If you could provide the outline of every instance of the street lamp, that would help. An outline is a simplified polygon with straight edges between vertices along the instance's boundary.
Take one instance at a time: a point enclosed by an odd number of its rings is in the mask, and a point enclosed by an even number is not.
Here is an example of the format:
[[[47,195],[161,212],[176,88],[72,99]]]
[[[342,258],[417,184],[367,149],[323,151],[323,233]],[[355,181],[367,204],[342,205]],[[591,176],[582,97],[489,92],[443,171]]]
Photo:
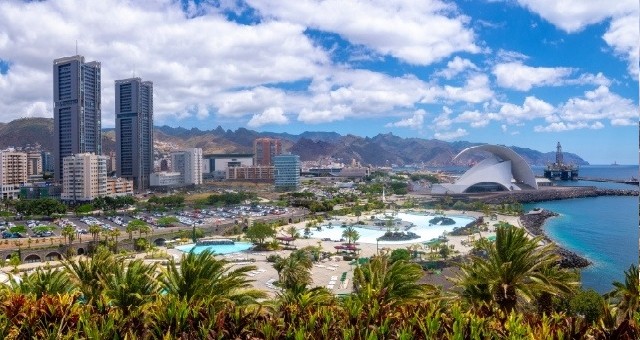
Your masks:
[[[379,238],[376,238],[376,255],[379,255]]]

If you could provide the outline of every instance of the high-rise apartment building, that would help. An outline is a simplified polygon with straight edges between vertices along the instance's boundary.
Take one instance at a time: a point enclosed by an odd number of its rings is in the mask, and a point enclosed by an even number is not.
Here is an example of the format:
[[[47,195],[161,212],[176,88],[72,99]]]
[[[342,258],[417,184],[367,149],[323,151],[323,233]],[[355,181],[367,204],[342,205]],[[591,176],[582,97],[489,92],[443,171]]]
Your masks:
[[[51,152],[43,151],[41,153],[42,164],[42,168],[43,172],[53,173],[55,168],[54,163],[53,156]]]
[[[54,60],[53,65],[54,130],[54,141],[55,179],[60,182],[63,177],[63,158],[78,153],[90,153],[101,154],[101,63],[94,61],[85,63],[84,57],[77,55],[70,57],[66,57]]]
[[[39,151],[31,151],[27,153],[27,176],[39,175],[42,174],[43,170],[41,152]]]
[[[202,184],[202,148],[191,148],[180,151],[171,153],[171,159],[172,171],[181,173],[183,179],[182,183],[186,185],[196,184],[195,185]]]
[[[274,182],[276,190],[281,191],[293,191],[297,190],[300,184],[300,159],[298,155],[287,154],[285,155],[278,155],[273,158],[275,170],[274,177]]]
[[[254,140],[254,165],[265,166],[273,165],[273,157],[282,154],[282,144],[279,139],[267,138],[258,138]]]
[[[82,153],[68,156],[63,159],[63,175],[61,199],[69,201],[90,201],[99,196],[105,196],[108,194],[107,187],[107,163],[108,157],[89,153]]]
[[[143,81],[139,78],[129,78],[131,79],[117,80],[115,84],[116,144],[116,160],[117,176],[133,180],[135,190],[140,191],[149,189],[149,175],[154,171],[153,164],[153,83],[149,81]]]
[[[1,197],[2,199],[9,198],[17,198],[19,193],[20,185],[21,185],[27,182],[27,153],[21,152],[17,152],[11,148],[6,150],[0,151],[0,181]]]

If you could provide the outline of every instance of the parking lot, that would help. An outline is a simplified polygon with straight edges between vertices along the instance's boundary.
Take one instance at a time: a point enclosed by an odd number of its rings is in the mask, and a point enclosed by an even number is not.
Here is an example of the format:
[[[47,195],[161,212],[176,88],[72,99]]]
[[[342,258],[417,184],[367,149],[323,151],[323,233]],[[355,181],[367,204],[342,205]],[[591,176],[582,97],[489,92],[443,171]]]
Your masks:
[[[153,232],[160,229],[164,231],[173,229],[178,230],[188,227],[223,225],[237,221],[242,223],[246,218],[258,219],[278,216],[291,213],[296,210],[265,205],[240,205],[231,207],[217,208],[209,208],[193,210],[187,210],[169,213],[138,213],[134,215],[102,216],[87,216],[81,217],[69,216],[51,221],[26,220],[22,221],[0,221],[0,230],[2,238],[7,239],[61,237],[62,229],[67,226],[73,227],[78,238],[83,238],[82,235],[89,235],[91,226],[95,225],[101,227],[100,231],[106,233],[118,228],[123,236],[127,234],[126,228],[129,222],[135,219],[143,220],[151,227]],[[158,224],[158,220],[164,217],[174,217],[178,221],[162,226]]]

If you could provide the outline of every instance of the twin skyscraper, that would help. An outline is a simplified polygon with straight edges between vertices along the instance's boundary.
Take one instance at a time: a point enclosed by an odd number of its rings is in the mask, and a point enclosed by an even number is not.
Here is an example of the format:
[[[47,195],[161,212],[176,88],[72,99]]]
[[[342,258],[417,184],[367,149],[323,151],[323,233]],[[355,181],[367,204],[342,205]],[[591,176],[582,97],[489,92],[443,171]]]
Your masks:
[[[81,153],[102,154],[101,113],[101,63],[96,61],[86,62],[83,56],[76,55],[57,59],[53,62],[54,130],[55,180],[60,183],[63,179],[63,158]],[[143,81],[139,78],[115,80],[116,173],[117,176],[132,180],[136,191],[149,189],[149,176],[153,171],[153,82]]]

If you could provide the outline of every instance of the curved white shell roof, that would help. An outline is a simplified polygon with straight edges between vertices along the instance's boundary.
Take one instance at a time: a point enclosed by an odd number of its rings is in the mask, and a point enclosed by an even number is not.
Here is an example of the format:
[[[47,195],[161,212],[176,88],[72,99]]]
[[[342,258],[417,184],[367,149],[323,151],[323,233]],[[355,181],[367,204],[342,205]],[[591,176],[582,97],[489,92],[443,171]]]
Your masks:
[[[489,182],[498,183],[502,185],[508,190],[516,190],[520,188],[512,186],[512,177],[518,183],[525,184],[531,188],[538,189],[537,183],[533,172],[530,167],[522,157],[512,150],[504,146],[492,145],[487,144],[468,148],[463,150],[454,157],[454,161],[465,155],[481,151],[490,152],[492,156],[482,161],[463,174],[455,183],[456,192],[463,192],[476,183]]]

